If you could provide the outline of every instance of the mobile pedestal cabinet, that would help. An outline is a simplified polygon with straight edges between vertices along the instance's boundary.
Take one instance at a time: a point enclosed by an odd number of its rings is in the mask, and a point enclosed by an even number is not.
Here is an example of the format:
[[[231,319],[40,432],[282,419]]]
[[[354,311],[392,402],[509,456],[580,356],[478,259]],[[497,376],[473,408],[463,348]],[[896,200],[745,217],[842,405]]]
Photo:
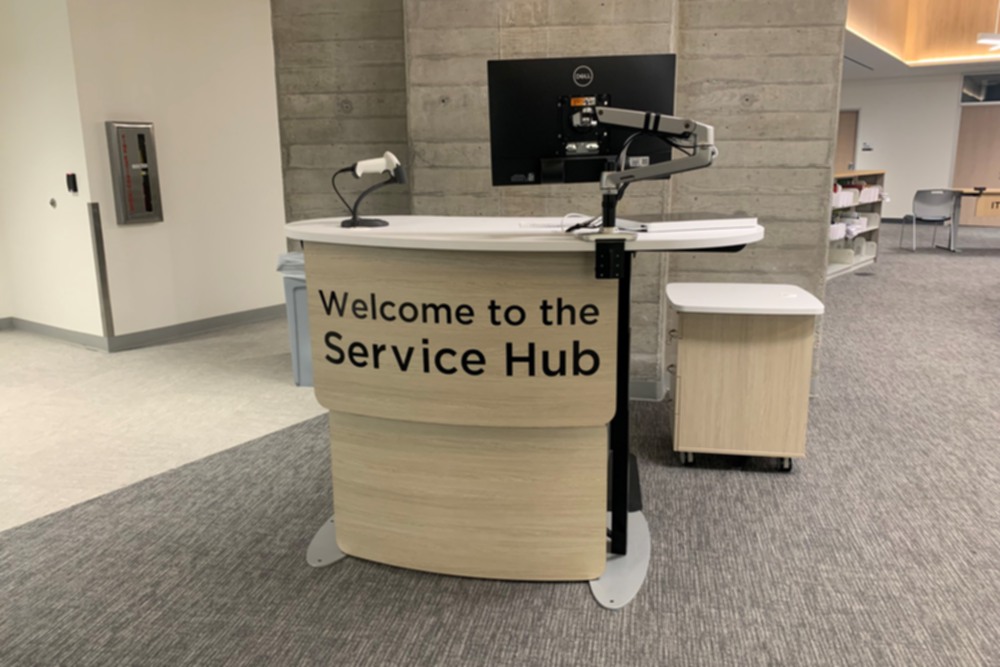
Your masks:
[[[666,289],[669,302],[679,316],[679,337],[675,379],[673,447],[686,465],[693,462],[695,453],[721,454],[780,458],[782,470],[791,471],[792,459],[804,457],[811,374],[815,317],[823,313],[823,304],[808,292],[790,285],[703,283],[670,283]]]

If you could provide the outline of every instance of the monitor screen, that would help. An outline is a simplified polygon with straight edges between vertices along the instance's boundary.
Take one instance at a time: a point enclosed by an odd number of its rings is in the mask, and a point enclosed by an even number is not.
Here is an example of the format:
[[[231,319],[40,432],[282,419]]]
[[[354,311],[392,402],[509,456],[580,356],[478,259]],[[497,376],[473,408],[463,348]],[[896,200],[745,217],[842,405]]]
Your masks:
[[[554,183],[595,182],[617,161],[623,147],[636,130],[596,124],[596,106],[607,106],[672,115],[674,111],[675,57],[672,53],[659,55],[591,56],[556,58],[488,61],[488,74],[492,180],[494,185],[520,185]],[[627,167],[637,167],[670,160],[670,146],[654,137],[639,135],[629,143]]]

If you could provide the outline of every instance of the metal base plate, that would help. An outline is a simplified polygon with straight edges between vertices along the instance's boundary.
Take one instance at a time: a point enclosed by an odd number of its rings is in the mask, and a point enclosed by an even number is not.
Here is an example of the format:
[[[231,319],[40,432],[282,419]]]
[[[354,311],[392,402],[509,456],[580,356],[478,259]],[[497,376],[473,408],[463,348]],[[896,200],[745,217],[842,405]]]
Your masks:
[[[333,516],[328,521],[324,522],[311,541],[306,554],[308,565],[315,567],[327,567],[347,556],[338,547],[336,541],[336,533]]]
[[[650,562],[651,548],[648,524],[642,511],[628,513],[627,553],[623,555],[609,554],[605,571],[600,578],[589,582],[592,593],[599,604],[606,609],[619,609],[627,605],[637,594],[645,580]]]

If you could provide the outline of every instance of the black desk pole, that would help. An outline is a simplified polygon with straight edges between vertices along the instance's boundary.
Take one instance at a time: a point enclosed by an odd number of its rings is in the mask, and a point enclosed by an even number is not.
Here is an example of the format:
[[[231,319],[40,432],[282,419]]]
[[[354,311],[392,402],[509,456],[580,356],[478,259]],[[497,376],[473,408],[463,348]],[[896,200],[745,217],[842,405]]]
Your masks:
[[[618,283],[617,332],[615,390],[615,413],[609,426],[609,508],[611,512],[610,549],[612,554],[625,555],[627,550],[628,516],[630,501],[629,404],[631,273],[632,253],[625,250],[626,237],[615,233],[616,208],[618,199],[617,194],[604,194],[602,201],[602,231],[595,234],[595,278],[600,279],[616,279]]]
[[[618,279],[618,328],[616,386],[616,410],[609,427],[611,470],[611,553],[624,555],[627,551],[627,528],[628,524],[630,465],[629,436],[630,329],[631,269],[632,253],[622,250],[622,272]]]

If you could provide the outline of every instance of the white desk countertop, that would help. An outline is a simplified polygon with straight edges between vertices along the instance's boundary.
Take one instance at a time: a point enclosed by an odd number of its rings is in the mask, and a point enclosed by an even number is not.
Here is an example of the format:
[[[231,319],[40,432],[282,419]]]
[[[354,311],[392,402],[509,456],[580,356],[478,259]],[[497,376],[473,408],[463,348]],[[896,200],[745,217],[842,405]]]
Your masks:
[[[797,286],[784,284],[720,283],[669,283],[666,288],[668,300],[677,312],[693,313],[759,315],[822,315],[825,306],[813,295]]]
[[[300,221],[286,225],[286,237],[302,241],[378,247],[501,252],[593,252],[594,244],[561,230],[563,225],[571,224],[558,217],[495,217],[391,215],[382,217],[390,226],[374,228],[340,228],[341,217]],[[691,221],[687,219],[684,230],[664,231],[659,224],[655,232],[636,232],[636,239],[626,243],[626,250],[637,251],[697,250],[742,245],[761,241],[765,231],[754,218],[733,219],[730,226],[709,223],[710,218],[706,215],[706,229],[690,229]]]

